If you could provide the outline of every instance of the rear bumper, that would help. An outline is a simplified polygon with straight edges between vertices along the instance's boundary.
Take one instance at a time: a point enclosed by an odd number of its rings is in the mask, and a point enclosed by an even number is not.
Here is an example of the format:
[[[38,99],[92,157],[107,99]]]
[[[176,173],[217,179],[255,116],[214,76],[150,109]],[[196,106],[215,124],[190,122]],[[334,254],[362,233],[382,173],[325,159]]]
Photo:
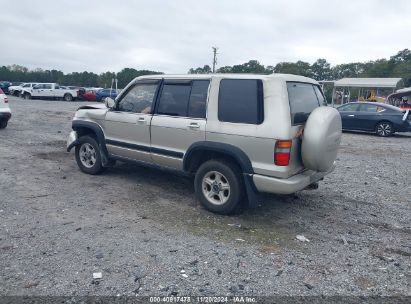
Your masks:
[[[307,170],[299,174],[283,179],[266,176],[255,174],[253,176],[253,181],[257,190],[261,192],[281,194],[290,194],[304,189],[311,184],[316,182],[322,179],[326,175],[332,172],[335,168],[335,162],[331,169],[327,172],[318,172],[310,170]]]

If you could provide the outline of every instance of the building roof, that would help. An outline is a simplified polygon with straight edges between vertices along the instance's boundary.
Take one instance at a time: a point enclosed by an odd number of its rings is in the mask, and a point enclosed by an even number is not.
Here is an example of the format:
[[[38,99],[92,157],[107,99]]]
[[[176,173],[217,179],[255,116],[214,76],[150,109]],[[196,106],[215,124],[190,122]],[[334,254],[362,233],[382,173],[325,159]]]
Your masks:
[[[402,79],[400,78],[344,78],[340,80],[334,82],[335,87],[360,87],[381,88],[395,88]]]

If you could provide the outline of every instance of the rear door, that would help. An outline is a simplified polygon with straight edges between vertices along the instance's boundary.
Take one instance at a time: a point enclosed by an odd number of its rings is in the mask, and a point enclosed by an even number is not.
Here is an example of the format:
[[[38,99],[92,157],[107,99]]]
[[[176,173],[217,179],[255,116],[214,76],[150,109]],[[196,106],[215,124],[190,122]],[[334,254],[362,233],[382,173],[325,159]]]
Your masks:
[[[51,84],[44,84],[43,89],[41,96],[46,98],[50,98],[54,97],[54,92],[53,85]]]
[[[355,115],[356,115],[353,124],[354,122],[355,129],[360,130],[368,131],[372,131],[374,130],[377,123],[381,118],[382,117],[382,113],[384,113],[384,108],[380,106],[377,105],[364,103],[360,105],[358,111]]]
[[[292,127],[304,126],[308,118],[312,111],[321,106],[326,105],[325,99],[319,87],[311,83],[291,82],[287,82],[288,99],[289,99]],[[289,174],[293,174],[303,169],[303,165],[301,157],[301,138],[293,138],[292,146],[289,164],[286,168],[289,170]]]
[[[157,105],[151,123],[151,154],[153,162],[156,164],[176,169],[182,169],[183,157],[190,145],[196,142],[205,140],[206,114],[206,107],[210,80],[180,80],[166,79],[163,82]]]

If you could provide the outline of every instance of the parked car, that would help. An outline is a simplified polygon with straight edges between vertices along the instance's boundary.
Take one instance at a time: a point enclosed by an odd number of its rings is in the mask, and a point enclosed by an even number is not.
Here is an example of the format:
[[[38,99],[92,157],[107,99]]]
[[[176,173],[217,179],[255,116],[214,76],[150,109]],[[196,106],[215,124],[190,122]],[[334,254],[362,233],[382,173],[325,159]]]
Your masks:
[[[3,92],[3,94],[9,94],[9,87],[10,87],[12,83],[8,81],[4,81],[0,82],[0,88]]]
[[[75,147],[76,161],[81,171],[90,174],[98,174],[118,160],[133,162],[176,170],[195,176],[194,181],[196,195],[203,206],[213,212],[228,214],[236,211],[246,196],[250,205],[258,202],[258,192],[289,194],[309,187],[316,188],[317,182],[334,169],[334,164],[341,137],[341,119],[337,110],[327,106],[321,88],[315,80],[300,76],[279,74],[267,75],[243,75],[217,74],[213,75],[154,75],[135,78],[120,94],[116,100],[107,97],[105,104],[88,105],[79,108],[75,114],[67,144],[68,151]]]
[[[19,85],[14,85],[9,87],[9,91],[10,95],[19,96],[20,96],[23,89],[29,89],[33,87],[35,85],[39,83],[23,83]]]
[[[82,99],[86,101],[95,101],[97,100],[96,93],[94,90],[90,90],[86,91],[83,95],[82,93],[81,98]]]
[[[6,128],[9,120],[11,117],[11,112],[8,103],[8,99],[7,97],[2,90],[1,88],[0,91],[0,129]]]
[[[75,100],[78,96],[78,91],[69,89],[63,89],[56,83],[41,83],[36,85],[31,88],[24,88],[21,93],[25,99],[39,98],[48,99],[62,99],[66,101],[70,101]]]
[[[107,97],[111,97],[109,98],[115,99],[119,93],[120,91],[121,90],[111,89],[101,89],[103,90],[98,90],[96,93],[96,99],[97,101],[101,101],[105,99]]]
[[[353,102],[339,106],[337,109],[340,113],[342,121],[342,130],[348,130],[363,131],[376,133],[379,136],[384,136],[382,137],[390,136],[396,132],[411,132],[411,119],[410,112],[388,104],[372,102]]]

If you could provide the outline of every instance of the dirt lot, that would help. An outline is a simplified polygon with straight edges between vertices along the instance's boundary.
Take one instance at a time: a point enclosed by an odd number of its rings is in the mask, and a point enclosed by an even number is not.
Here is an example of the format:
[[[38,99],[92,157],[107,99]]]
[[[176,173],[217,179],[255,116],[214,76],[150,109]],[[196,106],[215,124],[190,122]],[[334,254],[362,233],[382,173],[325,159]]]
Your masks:
[[[380,138],[373,135],[344,133],[336,170],[321,183],[319,190],[302,192],[289,196],[267,196],[260,207],[237,216],[221,216],[210,213],[201,208],[195,198],[191,179],[169,173],[121,163],[99,176],[90,176],[79,172],[72,153],[65,152],[65,140],[71,128],[71,119],[79,103],[67,103],[59,101],[26,101],[10,97],[13,116],[7,129],[0,131],[0,295],[273,295],[410,295],[411,217],[411,179],[410,168],[411,134],[397,135],[391,138]],[[304,235],[311,242],[300,242],[295,235]],[[102,280],[92,280],[95,272],[102,272]]]

